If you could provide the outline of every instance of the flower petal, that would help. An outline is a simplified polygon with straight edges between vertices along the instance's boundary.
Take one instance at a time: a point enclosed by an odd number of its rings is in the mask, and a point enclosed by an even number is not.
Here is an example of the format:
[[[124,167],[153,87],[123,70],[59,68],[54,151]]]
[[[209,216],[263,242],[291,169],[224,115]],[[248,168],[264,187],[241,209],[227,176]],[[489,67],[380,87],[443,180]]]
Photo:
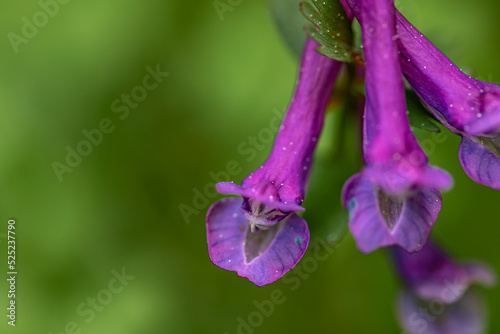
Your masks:
[[[446,304],[439,300],[434,300],[427,302],[420,300],[408,292],[404,292],[399,296],[397,304],[399,321],[404,330],[412,334],[481,334],[485,332],[486,317],[486,313],[484,301],[477,293],[469,292],[461,299],[457,303],[451,304]]]
[[[417,251],[425,244],[440,210],[441,206],[441,198],[438,189],[429,187],[416,188],[402,195],[395,196],[386,193],[362,173],[352,177],[345,185],[343,191],[344,206],[350,211],[350,221],[349,225],[351,232],[355,238],[358,248],[365,253],[369,253],[378,248],[393,245],[398,245],[410,252]]]
[[[400,194],[405,192],[409,189],[417,187],[433,187],[448,190],[453,186],[453,179],[449,173],[433,166],[425,165],[419,166],[408,159],[403,159],[396,163],[380,165],[373,165],[364,168],[363,172],[365,176],[370,178],[372,182],[377,184],[388,193],[395,194]]]
[[[460,161],[464,170],[470,178],[476,182],[490,187],[494,189],[500,190],[500,139],[493,140],[487,139],[479,139],[475,137],[468,137],[464,136],[460,145],[459,154]]]
[[[407,285],[419,298],[429,300],[438,299],[446,303],[453,303],[462,297],[472,283],[481,283],[492,286],[496,280],[495,275],[491,269],[485,265],[478,263],[460,264],[456,262],[441,249],[433,241],[428,241],[426,245],[418,252],[410,253],[399,247],[392,247],[392,255],[394,256],[396,267]]]
[[[238,198],[227,198],[217,202],[209,209],[206,220],[208,248],[211,261],[216,265],[224,269],[237,272],[239,276],[248,278],[252,282],[259,286],[269,284],[279,279],[296,265],[306,251],[309,241],[309,231],[305,220],[295,214],[291,214],[286,218],[269,229],[251,232],[247,220],[240,210],[243,200]]]
[[[216,188],[219,193],[229,195],[239,195],[243,197],[268,206],[273,207],[285,213],[299,211],[305,211],[305,209],[299,205],[293,202],[282,202],[280,197],[275,187],[269,182],[263,181],[248,188],[243,187],[231,182],[220,182],[216,184]]]

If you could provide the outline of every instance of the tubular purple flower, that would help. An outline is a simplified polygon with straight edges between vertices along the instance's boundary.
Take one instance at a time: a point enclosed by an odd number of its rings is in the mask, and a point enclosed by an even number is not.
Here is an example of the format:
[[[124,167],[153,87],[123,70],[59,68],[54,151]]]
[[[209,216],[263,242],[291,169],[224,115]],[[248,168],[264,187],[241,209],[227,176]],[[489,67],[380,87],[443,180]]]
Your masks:
[[[400,57],[403,73],[412,87],[429,109],[448,129],[462,137],[459,153],[460,160],[465,172],[476,182],[500,190],[500,85],[485,82],[472,78],[464,73],[442,53],[422,34],[398,12],[397,17]]]
[[[327,58],[314,51],[319,45],[311,40],[307,40],[303,54],[299,78],[295,94],[277,135],[271,154],[263,165],[243,180],[241,186],[228,182],[221,182],[216,185],[218,191],[223,194],[241,195],[243,199],[232,198],[219,201],[210,207],[206,218],[209,255],[214,264],[226,270],[236,271],[239,276],[246,277],[256,285],[260,286],[274,282],[295,266],[306,250],[309,242],[309,232],[306,222],[293,212],[304,210],[301,206],[309,176],[314,150],[322,128],[324,115],[341,63]]]
[[[401,325],[410,333],[457,334],[479,334],[484,332],[485,324],[485,306],[479,295],[468,290],[471,284],[480,283],[489,287],[496,283],[496,277],[492,270],[485,265],[476,262],[464,263],[458,263],[432,242],[428,241],[421,251],[414,253],[409,253],[399,247],[395,247],[391,249],[396,269],[406,286],[406,290],[400,296],[398,302],[398,315]],[[433,312],[427,317],[422,317],[421,309]]]
[[[441,208],[441,198],[438,188],[449,188],[452,183],[451,177],[445,172],[429,166],[427,157],[419,145],[410,128],[406,111],[405,94],[397,51],[397,44],[393,37],[396,31],[395,8],[392,0],[364,0],[358,7],[355,1],[347,1],[361,25],[366,68],[366,102],[364,120],[364,139],[363,146],[366,165],[361,173],[354,176],[344,185],[343,196],[343,203],[350,213],[350,229],[361,251],[368,253],[380,247],[392,245],[399,245],[409,251],[417,251],[424,245]]]
[[[399,247],[392,247],[391,251],[397,271],[408,288],[413,293],[420,298],[430,300],[435,299],[439,299],[448,304],[454,303],[460,299],[472,283],[480,283],[490,286],[494,285],[496,280],[495,275],[489,267],[483,264],[475,262],[463,263],[459,263],[451,257],[430,239],[420,251],[413,253],[409,253]]]

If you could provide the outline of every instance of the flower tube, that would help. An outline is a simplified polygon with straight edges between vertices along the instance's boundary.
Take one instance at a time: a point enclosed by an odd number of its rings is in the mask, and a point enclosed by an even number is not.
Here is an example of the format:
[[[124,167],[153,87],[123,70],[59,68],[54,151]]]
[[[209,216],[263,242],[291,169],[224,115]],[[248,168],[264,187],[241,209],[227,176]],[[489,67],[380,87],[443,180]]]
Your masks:
[[[400,52],[400,61],[403,72],[408,81],[430,111],[451,131],[462,136],[459,153],[460,162],[468,176],[476,182],[500,190],[500,85],[485,82],[472,78],[464,73],[442,53],[398,11],[397,16],[398,32],[398,44]]]

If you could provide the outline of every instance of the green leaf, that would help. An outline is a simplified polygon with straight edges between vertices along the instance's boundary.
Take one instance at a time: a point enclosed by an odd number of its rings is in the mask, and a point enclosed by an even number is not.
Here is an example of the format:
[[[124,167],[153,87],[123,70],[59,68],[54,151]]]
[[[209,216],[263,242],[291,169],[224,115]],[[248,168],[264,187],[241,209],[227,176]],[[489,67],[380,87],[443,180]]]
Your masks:
[[[309,2],[301,2],[300,8],[304,16],[312,23],[305,26],[305,30],[309,37],[322,46],[316,49],[321,54],[333,59],[344,62],[351,62],[354,60],[355,50],[353,46],[353,36],[351,28],[351,23],[346,14],[341,4],[338,0],[325,0],[323,1],[313,0],[316,10]]]
[[[306,37],[304,33],[303,28],[307,21],[300,11],[300,4],[302,0],[271,0],[271,13],[274,19],[274,21],[278,29],[286,43],[298,58],[301,56]]]
[[[407,109],[409,113],[409,119],[411,126],[424,130],[437,133],[441,131],[437,124],[438,122],[429,112],[422,104],[419,98],[416,93],[411,90],[406,90],[406,97]]]

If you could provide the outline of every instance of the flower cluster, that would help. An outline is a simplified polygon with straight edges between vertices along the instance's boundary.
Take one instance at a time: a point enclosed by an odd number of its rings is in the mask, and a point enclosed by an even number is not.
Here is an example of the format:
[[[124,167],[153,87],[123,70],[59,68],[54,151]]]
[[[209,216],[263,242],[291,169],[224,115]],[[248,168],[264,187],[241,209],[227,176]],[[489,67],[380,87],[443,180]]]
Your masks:
[[[396,10],[393,0],[340,0],[346,12],[337,16],[358,20],[360,24],[364,58],[362,62],[365,90],[362,131],[363,169],[345,182],[342,194],[342,203],[349,213],[349,227],[359,249],[365,254],[390,245],[397,269],[407,286],[400,299],[400,314],[402,326],[412,333],[480,333],[482,326],[479,298],[472,293],[464,292],[471,282],[494,283],[493,274],[482,266],[457,264],[428,239],[442,206],[440,191],[451,189],[453,178],[446,172],[430,165],[410,126],[405,97],[404,77],[427,109],[450,131],[462,137],[459,153],[460,163],[473,181],[500,190],[500,86],[468,77]],[[296,213],[304,210],[303,205],[316,145],[319,139],[325,114],[342,62],[319,54],[316,50],[319,45],[311,39],[306,39],[296,90],[278,133],[271,153],[266,162],[242,181],[241,186],[231,182],[220,182],[215,186],[221,194],[241,196],[221,199],[208,210],[206,222],[209,255],[214,264],[248,279],[259,286],[274,282],[295,266],[306,251],[310,237],[307,222]],[[421,331],[414,329],[412,315],[420,304],[438,299],[444,306],[436,321]],[[447,282],[458,282],[459,291],[443,297]],[[316,29],[322,23],[320,18],[315,18]],[[457,326],[467,331],[456,331]]]

